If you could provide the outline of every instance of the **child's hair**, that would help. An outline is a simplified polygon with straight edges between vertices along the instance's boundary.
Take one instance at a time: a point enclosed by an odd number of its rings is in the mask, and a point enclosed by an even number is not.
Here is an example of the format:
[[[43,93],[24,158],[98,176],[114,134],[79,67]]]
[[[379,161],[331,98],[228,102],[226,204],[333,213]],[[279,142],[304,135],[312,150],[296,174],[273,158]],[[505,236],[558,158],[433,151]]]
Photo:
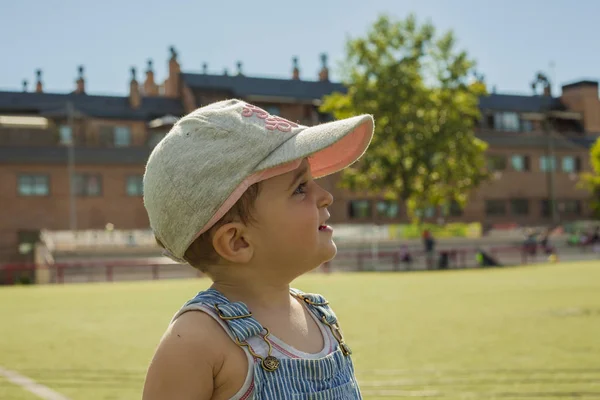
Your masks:
[[[255,221],[253,214],[253,207],[260,190],[260,182],[249,186],[242,196],[224,216],[207,231],[200,235],[188,248],[185,253],[184,258],[191,266],[205,273],[210,265],[219,264],[220,258],[212,246],[213,233],[224,224],[238,220],[246,225]],[[158,245],[164,248],[164,246],[157,237],[155,238]]]

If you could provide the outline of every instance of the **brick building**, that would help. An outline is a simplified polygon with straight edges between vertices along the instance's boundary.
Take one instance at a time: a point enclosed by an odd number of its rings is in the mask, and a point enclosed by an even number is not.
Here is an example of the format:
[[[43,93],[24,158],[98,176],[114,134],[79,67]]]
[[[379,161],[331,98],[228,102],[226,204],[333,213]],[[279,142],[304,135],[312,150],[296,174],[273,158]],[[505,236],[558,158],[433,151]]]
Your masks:
[[[145,162],[151,150],[180,116],[210,102],[233,97],[244,99],[282,117],[308,125],[327,121],[331,117],[319,113],[318,107],[323,96],[334,91],[345,90],[341,84],[330,82],[325,55],[317,80],[301,80],[297,59],[293,60],[292,76],[288,79],[245,77],[240,63],[235,74],[209,75],[205,64],[201,73],[181,72],[176,53],[172,47],[168,76],[162,84],[156,83],[150,60],[144,81],[139,83],[133,68],[129,96],[99,96],[86,93],[84,71],[80,66],[74,91],[66,94],[44,93],[41,70],[33,91],[28,91],[25,82],[22,92],[0,92],[0,260],[18,258],[19,245],[34,241],[39,229],[103,229],[109,222],[117,229],[146,229],[148,222],[142,202],[141,183]],[[423,216],[426,220],[479,221],[489,224],[512,222],[535,224],[583,218],[589,213],[585,199],[590,195],[576,188],[578,172],[589,169],[589,148],[600,129],[600,105],[597,82],[585,81],[563,86],[560,98],[547,95],[521,96],[493,94],[480,100],[483,116],[477,134],[489,144],[490,166],[495,170],[494,179],[472,194],[470,202],[464,210],[424,208]],[[407,221],[402,204],[361,196],[336,189],[336,175],[323,179],[322,184],[334,193],[336,200],[331,208],[332,222],[389,223]],[[556,129],[551,142],[541,128],[544,120],[551,122]],[[549,194],[553,191],[558,202],[557,214],[553,216],[548,205]],[[72,167],[74,196],[70,196],[70,169]],[[548,146],[553,147],[554,161],[549,157]]]

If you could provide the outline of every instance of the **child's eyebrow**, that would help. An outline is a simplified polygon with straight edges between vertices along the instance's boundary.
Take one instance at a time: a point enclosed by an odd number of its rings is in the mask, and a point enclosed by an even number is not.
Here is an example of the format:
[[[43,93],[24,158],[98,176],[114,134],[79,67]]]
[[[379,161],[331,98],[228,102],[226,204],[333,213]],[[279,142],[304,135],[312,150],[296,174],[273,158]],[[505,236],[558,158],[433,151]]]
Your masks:
[[[293,188],[293,187],[300,178],[304,175],[305,175],[308,170],[308,165],[305,165],[305,166],[296,171],[290,185],[287,190],[289,190]]]

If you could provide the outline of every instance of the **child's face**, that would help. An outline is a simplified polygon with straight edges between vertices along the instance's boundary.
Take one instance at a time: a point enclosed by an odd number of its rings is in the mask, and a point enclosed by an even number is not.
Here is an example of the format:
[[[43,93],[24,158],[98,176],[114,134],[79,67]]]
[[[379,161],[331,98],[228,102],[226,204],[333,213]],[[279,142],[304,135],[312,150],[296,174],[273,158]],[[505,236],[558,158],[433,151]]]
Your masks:
[[[255,216],[258,223],[249,227],[252,234],[254,249],[254,260],[262,265],[271,266],[270,272],[283,277],[292,279],[315,268],[334,257],[337,250],[332,238],[332,230],[324,227],[329,216],[327,208],[333,201],[332,195],[317,184],[312,178],[308,162],[305,159],[297,170],[263,181],[255,205]]]

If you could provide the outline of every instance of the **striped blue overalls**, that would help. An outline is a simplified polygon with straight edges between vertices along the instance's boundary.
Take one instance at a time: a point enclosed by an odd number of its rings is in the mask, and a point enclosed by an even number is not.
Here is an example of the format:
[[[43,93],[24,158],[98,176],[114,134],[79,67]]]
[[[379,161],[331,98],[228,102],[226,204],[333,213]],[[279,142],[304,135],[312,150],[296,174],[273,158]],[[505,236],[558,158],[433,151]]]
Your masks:
[[[281,399],[347,400],[362,399],[354,374],[354,368],[350,355],[351,353],[339,330],[336,316],[322,296],[314,294],[306,294],[296,290],[291,291],[292,295],[301,301],[319,323],[326,344],[323,352],[315,357],[295,355],[293,350],[274,336],[269,336],[269,332],[252,315],[245,304],[240,302],[231,303],[224,295],[212,288],[199,293],[194,299],[187,302],[175,316],[173,320],[188,310],[199,310],[205,312],[217,320],[235,342],[246,352],[249,362],[249,370],[245,385],[232,399],[238,400]]]

